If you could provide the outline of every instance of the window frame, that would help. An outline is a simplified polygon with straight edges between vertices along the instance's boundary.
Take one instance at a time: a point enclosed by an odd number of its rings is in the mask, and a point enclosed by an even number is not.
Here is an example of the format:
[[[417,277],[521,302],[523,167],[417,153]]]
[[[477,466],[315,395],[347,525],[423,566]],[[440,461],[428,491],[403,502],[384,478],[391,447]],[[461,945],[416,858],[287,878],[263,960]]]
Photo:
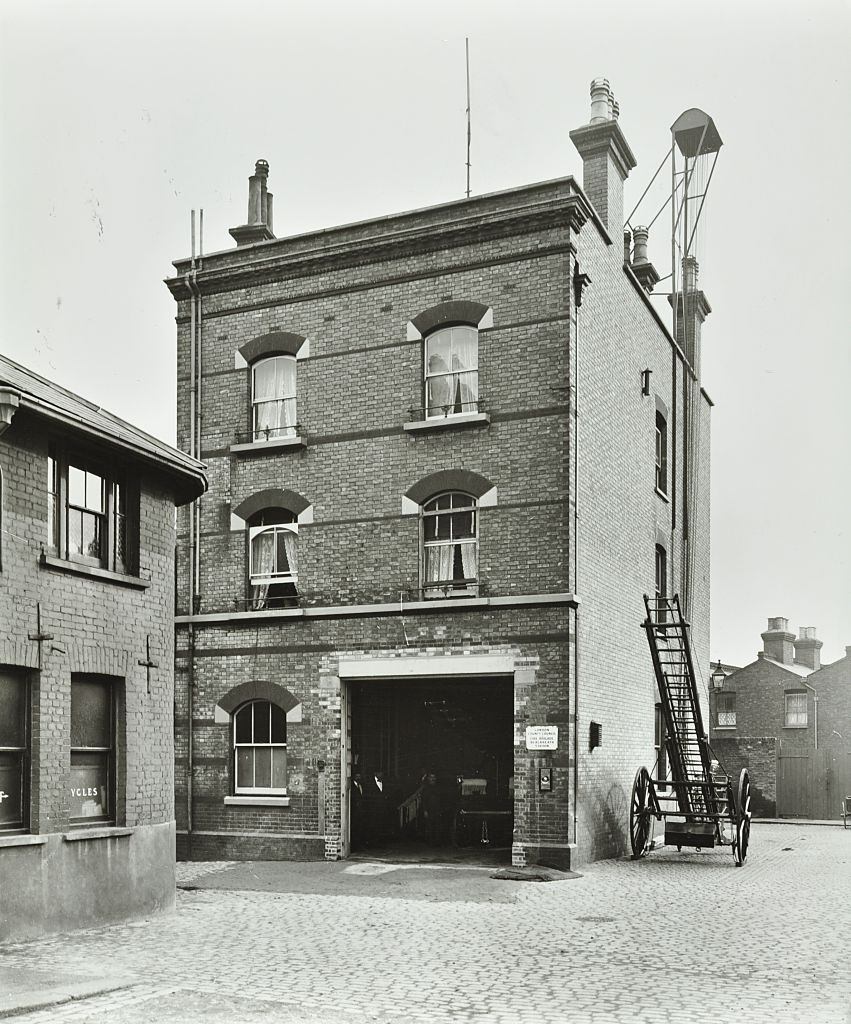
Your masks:
[[[791,690],[784,692],[784,728],[799,728],[804,729],[808,728],[809,722],[809,708],[808,695],[806,690]],[[790,710],[790,698],[793,698],[798,703],[799,707],[798,711]],[[791,719],[797,716],[799,718],[803,715],[803,721],[791,721]],[[800,706],[801,698],[803,698],[803,711],[800,710]]]
[[[134,577],[138,572],[139,539],[138,534],[138,487],[127,482],[130,474],[124,471],[109,472],[109,459],[104,455],[77,448],[69,449],[52,444],[47,454],[47,551],[67,563],[104,570],[122,576]],[[93,555],[71,550],[71,532],[70,517],[73,513],[82,516],[95,517],[99,525],[98,554]],[[72,471],[84,474],[84,490],[88,476],[99,477],[101,489],[101,510],[97,511],[81,504],[71,498]]]
[[[73,774],[75,755],[79,758],[88,756],[97,758],[95,764],[102,762],[106,765],[103,774],[107,787],[105,813],[98,815],[75,816],[69,812],[69,825],[73,828],[97,827],[116,824],[118,803],[116,790],[117,776],[117,741],[118,731],[117,710],[118,704],[115,681],[112,677],[91,673],[72,673],[70,694],[71,736],[73,741],[74,695],[74,683],[96,683],[102,686],[107,693],[108,707],[106,719],[108,727],[108,745],[75,745],[69,742],[69,790],[73,791],[74,785]]]
[[[287,795],[288,762],[287,757],[287,728],[286,713],[281,706],[266,698],[252,698],[239,705],[232,714],[231,735],[233,781],[232,791],[235,796],[275,797]],[[239,782],[239,749],[248,749],[254,751],[253,765],[253,781],[256,782],[256,750],[261,749],[270,749],[270,782],[274,781],[275,750],[283,751],[283,765],[284,787],[275,787],[241,786]],[[258,705],[266,705],[269,709],[269,742],[254,742],[255,719],[253,710],[251,717],[252,740],[248,742],[237,740],[237,721],[241,713]],[[279,710],[283,722],[284,738],[283,742],[273,742],[272,708]]]
[[[25,833],[30,830],[31,773],[32,759],[32,727],[31,682],[29,675],[26,671],[16,666],[2,665],[0,669],[0,676],[5,676],[19,688],[22,713],[20,725],[20,737],[22,743],[0,745],[0,768],[19,772],[20,780],[18,784],[20,805],[20,815],[18,820],[8,824],[0,823],[0,836]],[[11,798],[12,794],[6,794],[1,784],[0,791],[5,798]]]
[[[479,522],[479,499],[468,492],[455,489],[440,492],[423,501],[420,507],[420,564],[421,592],[424,599],[434,599],[456,597],[478,597],[481,582],[479,570],[479,545],[480,541]],[[453,585],[457,577],[429,582],[427,576],[427,550],[434,548],[454,546],[471,546],[475,552],[476,575],[472,578],[462,577],[459,586]],[[452,524],[451,517],[457,513],[472,511],[474,528],[472,537],[458,540],[451,536],[447,539],[426,540],[426,519],[443,515],[450,517],[450,531]],[[428,510],[428,506],[436,503],[442,498],[459,496],[468,500],[469,504],[456,507],[452,505],[445,509]]]
[[[290,509],[280,506],[266,506],[253,513],[246,521],[246,590],[247,598],[246,609],[257,611],[296,606],[299,598],[298,579],[298,537],[299,531],[298,516]],[[287,573],[264,574],[254,572],[254,558],[253,545],[255,537],[267,531],[291,533],[296,539],[296,571],[290,566]],[[255,588],[265,588],[266,593],[255,592]]]
[[[249,435],[251,442],[255,444],[286,439],[295,439],[298,435],[297,411],[298,373],[298,359],[296,354],[281,352],[260,355],[249,364],[250,396],[250,407],[249,412],[250,428]],[[256,371],[265,364],[272,363],[281,358],[292,361],[294,384],[292,394],[259,402],[255,399],[256,381]],[[286,403],[293,402],[292,424],[281,425],[271,428],[257,428],[257,409],[259,405],[274,403],[281,403],[282,409]]]
[[[657,408],[655,416],[655,490],[667,498],[668,495],[668,430],[667,419],[662,411]]]
[[[449,420],[479,414],[481,404],[479,388],[479,326],[463,322],[441,324],[424,335],[422,348],[423,368],[422,386],[423,400],[423,420]],[[463,403],[460,411],[449,412],[450,405],[429,406],[429,382],[439,377],[450,377],[460,372],[451,369],[432,373],[429,372],[429,344],[441,335],[459,329],[470,331],[475,339],[476,364],[474,369],[459,371],[466,374],[475,373],[475,398],[473,402]],[[450,347],[453,342],[450,334]],[[470,404],[472,408],[463,408]]]
[[[289,583],[296,585],[298,581],[298,573],[289,568],[286,572],[275,571],[269,574],[255,573],[253,568],[254,552],[254,538],[266,532],[272,532],[276,537],[278,533],[292,533],[298,537],[298,524],[296,520],[290,523],[274,523],[249,527],[249,581],[250,585]],[[274,547],[277,554],[277,542]]]

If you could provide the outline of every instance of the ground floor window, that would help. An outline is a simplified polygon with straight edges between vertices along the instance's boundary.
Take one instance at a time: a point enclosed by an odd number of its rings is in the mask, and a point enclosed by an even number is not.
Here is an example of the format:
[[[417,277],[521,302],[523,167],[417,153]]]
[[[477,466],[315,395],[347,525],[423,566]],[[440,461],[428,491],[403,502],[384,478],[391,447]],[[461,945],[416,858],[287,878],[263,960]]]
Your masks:
[[[71,681],[70,819],[75,824],[115,821],[115,696],[113,682],[109,677],[84,674],[73,674]]]
[[[0,667],[0,832],[22,830],[28,826],[30,739],[28,704],[28,687],[26,673],[22,670],[9,667]]]
[[[286,715],[282,708],[266,700],[256,700],[245,704],[237,710],[234,716],[234,755],[235,793],[251,795],[286,795]]]

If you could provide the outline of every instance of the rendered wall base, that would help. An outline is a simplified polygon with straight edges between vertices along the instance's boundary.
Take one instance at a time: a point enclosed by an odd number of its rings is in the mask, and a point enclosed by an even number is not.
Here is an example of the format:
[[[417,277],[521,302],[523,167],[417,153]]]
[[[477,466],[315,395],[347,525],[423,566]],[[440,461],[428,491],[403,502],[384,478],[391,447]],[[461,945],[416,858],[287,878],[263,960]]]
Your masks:
[[[324,836],[247,835],[243,833],[203,832],[193,832],[190,838],[185,832],[177,835],[177,856],[180,861],[305,861],[324,860],[326,853]]]
[[[172,909],[175,895],[175,824],[169,822],[123,830],[113,830],[114,834],[98,838],[67,840],[71,833],[32,837],[47,841],[24,845],[0,846],[0,941],[20,941],[54,933],[118,922]]]
[[[538,865],[565,871],[571,870],[571,860],[575,856],[576,848],[574,844],[541,843],[513,843],[512,852],[512,862],[515,867]]]

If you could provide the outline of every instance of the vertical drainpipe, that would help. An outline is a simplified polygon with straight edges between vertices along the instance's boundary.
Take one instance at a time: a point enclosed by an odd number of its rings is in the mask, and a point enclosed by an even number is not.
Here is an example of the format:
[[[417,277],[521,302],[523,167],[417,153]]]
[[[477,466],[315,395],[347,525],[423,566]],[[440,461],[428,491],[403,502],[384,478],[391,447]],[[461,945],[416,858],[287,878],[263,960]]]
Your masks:
[[[572,573],[574,598],[578,592],[578,508],[579,504],[578,471],[578,392],[579,314],[583,288],[591,281],[588,276],[580,273],[578,263],[574,254],[573,294],[567,297],[573,299],[573,316],[570,321],[573,327],[574,335],[572,370],[572,382],[569,420],[572,438],[572,451],[567,455],[573,459],[572,473],[568,474],[573,496],[572,539]],[[574,666],[573,707],[574,729],[573,752],[574,760],[573,841],[578,846],[579,750],[579,715],[580,629],[579,606],[575,601],[573,611],[574,637]]]
[[[185,281],[190,292],[190,455],[200,459],[201,443],[201,418],[200,411],[201,389],[201,348],[200,341],[201,319],[201,300],[196,278],[195,235],[195,210],[191,215],[191,265]],[[193,719],[194,715],[194,669],[195,643],[194,624],[190,621],[188,625],[187,720],[187,857],[192,858],[194,749]],[[190,617],[194,614],[198,589],[200,552],[200,498],[192,502],[189,509],[189,537],[188,610]],[[203,210],[200,214],[201,238],[203,230]]]

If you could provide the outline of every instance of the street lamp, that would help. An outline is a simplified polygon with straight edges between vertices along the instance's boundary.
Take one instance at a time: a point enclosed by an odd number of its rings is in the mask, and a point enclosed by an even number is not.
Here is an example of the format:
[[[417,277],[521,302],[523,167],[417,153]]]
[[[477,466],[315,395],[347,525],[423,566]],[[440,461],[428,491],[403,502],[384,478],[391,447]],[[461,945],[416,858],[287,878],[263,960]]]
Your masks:
[[[715,668],[710,677],[710,682],[713,690],[718,691],[722,689],[726,675],[722,667],[720,660],[718,660]]]

